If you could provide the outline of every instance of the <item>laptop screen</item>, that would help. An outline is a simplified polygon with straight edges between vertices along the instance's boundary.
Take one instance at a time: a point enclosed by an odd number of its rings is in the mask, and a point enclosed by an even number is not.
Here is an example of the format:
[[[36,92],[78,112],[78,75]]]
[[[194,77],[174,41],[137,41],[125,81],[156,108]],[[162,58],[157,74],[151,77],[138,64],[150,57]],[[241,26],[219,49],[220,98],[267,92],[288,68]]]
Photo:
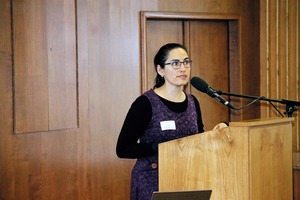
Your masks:
[[[158,192],[154,192],[152,198],[152,200],[209,200],[212,192],[212,190],[194,190],[192,191],[182,191]]]

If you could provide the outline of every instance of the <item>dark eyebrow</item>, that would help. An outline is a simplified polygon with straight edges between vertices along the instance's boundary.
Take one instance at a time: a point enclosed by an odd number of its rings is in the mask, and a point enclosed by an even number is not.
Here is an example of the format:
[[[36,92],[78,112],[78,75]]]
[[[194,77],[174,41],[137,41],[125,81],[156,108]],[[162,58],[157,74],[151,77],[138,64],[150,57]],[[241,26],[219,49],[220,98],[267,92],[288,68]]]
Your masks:
[[[180,61],[179,59],[178,59],[174,59],[169,62]],[[183,61],[189,60],[191,60],[187,57],[185,58],[184,59]]]
[[[178,59],[174,59],[169,62],[180,61],[179,59]]]

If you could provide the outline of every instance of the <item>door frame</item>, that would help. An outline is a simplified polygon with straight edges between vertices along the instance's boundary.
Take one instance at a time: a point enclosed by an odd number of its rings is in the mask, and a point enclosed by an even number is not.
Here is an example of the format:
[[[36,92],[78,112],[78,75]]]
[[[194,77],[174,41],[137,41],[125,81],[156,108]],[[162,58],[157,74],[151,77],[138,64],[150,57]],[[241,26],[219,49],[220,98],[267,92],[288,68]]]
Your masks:
[[[229,33],[228,32],[229,58],[229,92],[234,93],[240,93],[241,89],[241,64],[240,41],[241,35],[240,30],[241,24],[240,16],[232,14],[211,14],[205,13],[183,12],[167,12],[145,11],[140,11],[141,30],[140,34],[141,40],[141,76],[141,93],[145,92],[148,88],[147,59],[147,24],[148,20],[208,20],[227,21]],[[241,115],[234,112],[230,112],[230,121],[241,120]],[[241,105],[242,101],[235,99],[235,103]]]

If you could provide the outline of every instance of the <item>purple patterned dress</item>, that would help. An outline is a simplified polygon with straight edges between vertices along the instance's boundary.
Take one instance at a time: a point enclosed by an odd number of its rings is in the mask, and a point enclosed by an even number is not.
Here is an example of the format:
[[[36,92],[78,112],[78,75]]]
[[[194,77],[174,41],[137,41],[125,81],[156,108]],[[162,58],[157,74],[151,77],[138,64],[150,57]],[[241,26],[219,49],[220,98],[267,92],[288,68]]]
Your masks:
[[[187,110],[181,113],[177,113],[172,111],[166,106],[164,104],[154,92],[152,89],[143,94],[149,99],[152,109],[152,116],[151,121],[143,136],[140,138],[140,142],[147,143],[159,143],[183,137],[194,134],[198,132],[197,118],[197,114],[193,97],[189,94],[187,94],[188,102]],[[151,200],[153,191],[158,191],[158,156],[156,155],[138,159],[132,171],[130,200]]]

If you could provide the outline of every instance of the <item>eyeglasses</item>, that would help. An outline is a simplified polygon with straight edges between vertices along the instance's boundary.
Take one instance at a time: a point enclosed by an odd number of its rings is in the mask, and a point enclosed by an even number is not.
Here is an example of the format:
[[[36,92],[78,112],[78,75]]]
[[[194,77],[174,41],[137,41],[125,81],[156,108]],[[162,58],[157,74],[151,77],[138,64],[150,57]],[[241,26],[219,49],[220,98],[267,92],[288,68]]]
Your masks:
[[[183,60],[185,61],[180,62],[182,61],[172,61],[168,63],[165,63],[165,65],[172,65],[170,66],[174,69],[178,69],[182,66],[180,65],[183,64],[185,68],[190,68],[192,61],[193,60]]]

